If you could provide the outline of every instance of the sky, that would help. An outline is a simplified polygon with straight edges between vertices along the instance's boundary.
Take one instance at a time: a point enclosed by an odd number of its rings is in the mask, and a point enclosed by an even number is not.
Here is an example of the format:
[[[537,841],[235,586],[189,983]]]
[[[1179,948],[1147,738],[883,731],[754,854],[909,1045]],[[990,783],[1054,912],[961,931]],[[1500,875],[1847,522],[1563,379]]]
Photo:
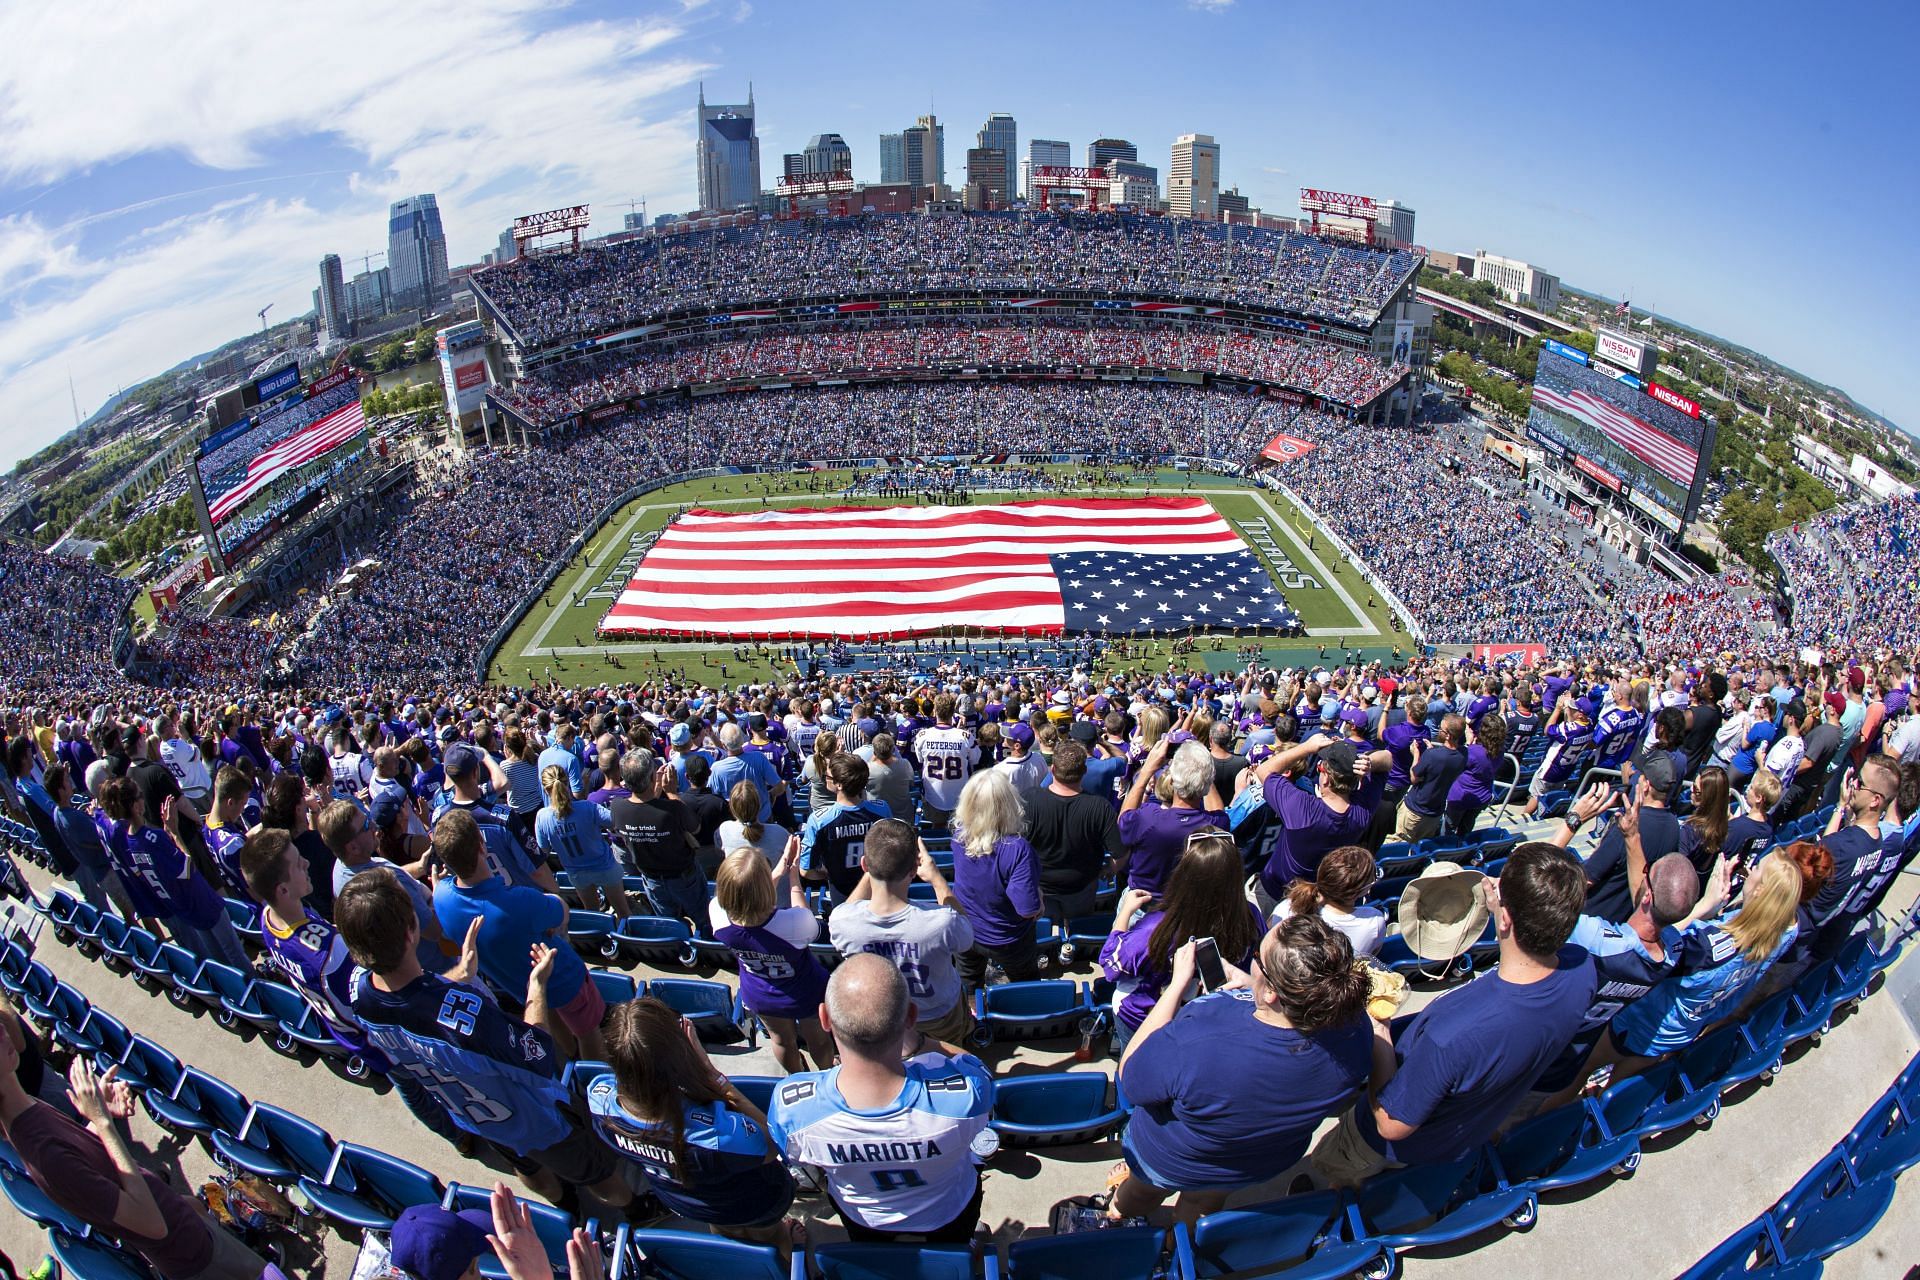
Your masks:
[[[115,392],[252,329],[310,311],[320,256],[338,252],[350,275],[385,247],[385,209],[402,195],[436,193],[454,264],[478,261],[516,215],[587,201],[598,235],[643,200],[650,215],[693,207],[695,97],[757,103],[764,185],[813,133],[841,132],[860,178],[878,180],[878,138],[931,109],[945,124],[949,182],[989,111],[1012,112],[1021,138],[1067,139],[1078,163],[1090,138],[1124,136],[1165,174],[1174,137],[1200,131],[1220,141],[1223,179],[1270,212],[1294,215],[1301,185],[1401,200],[1418,210],[1417,241],[1438,250],[1499,252],[1755,349],[1920,430],[1920,384],[1900,311],[1920,290],[1913,226],[1920,203],[1920,81],[1909,73],[1920,8],[1891,4],[1664,3],[1333,6],[1280,0],[1115,0],[1094,4],[682,0],[653,4],[531,0],[109,3],[0,0],[0,467],[43,446],[73,426],[70,380],[84,417]]]

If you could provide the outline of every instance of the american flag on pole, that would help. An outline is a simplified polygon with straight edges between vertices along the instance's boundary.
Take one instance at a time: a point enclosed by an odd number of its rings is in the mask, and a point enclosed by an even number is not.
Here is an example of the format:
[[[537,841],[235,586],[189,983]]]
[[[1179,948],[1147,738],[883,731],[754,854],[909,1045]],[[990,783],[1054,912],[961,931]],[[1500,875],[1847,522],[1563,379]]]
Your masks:
[[[1184,630],[1195,626],[1288,628],[1299,624],[1253,551],[1204,498],[1050,499],[987,506],[793,509],[742,513],[695,509],[671,524],[649,550],[600,628],[607,634],[709,634],[742,637],[902,637],[967,626],[1010,633],[1131,635]]]
[[[216,524],[240,509],[257,493],[285,474],[343,444],[365,428],[365,418],[358,398],[290,435],[248,461],[245,479],[209,505],[209,518]]]
[[[1698,464],[1698,452],[1687,444],[1620,409],[1598,395],[1582,389],[1558,390],[1541,383],[1534,388],[1534,404],[1574,418],[1600,431],[1631,454],[1683,487],[1690,485]]]

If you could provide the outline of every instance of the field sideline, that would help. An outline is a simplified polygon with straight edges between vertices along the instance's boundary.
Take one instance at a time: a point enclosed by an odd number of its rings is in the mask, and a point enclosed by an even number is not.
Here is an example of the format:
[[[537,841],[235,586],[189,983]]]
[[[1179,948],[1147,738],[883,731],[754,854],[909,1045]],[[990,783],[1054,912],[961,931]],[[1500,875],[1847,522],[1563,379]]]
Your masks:
[[[774,651],[742,664],[731,647],[600,640],[594,630],[646,548],[673,514],[690,505],[746,508],[844,505],[899,506],[897,500],[837,496],[854,474],[843,472],[738,476],[698,480],[645,495],[614,515],[507,639],[492,666],[493,679],[516,684],[555,681],[574,686],[634,680],[662,669],[727,680],[766,678],[790,671]],[[1172,495],[1186,493],[1206,497],[1256,551],[1309,632],[1306,639],[1269,641],[1265,647],[1274,662],[1317,660],[1323,645],[1332,660],[1350,643],[1372,658],[1412,647],[1353,566],[1344,564],[1324,539],[1311,536],[1308,518],[1283,496],[1226,477],[1164,470],[1131,485],[1075,491],[1075,496]],[[1162,665],[1167,651],[1164,643],[1135,648],[1132,663]],[[1219,668],[1236,664],[1232,645],[1224,653],[1208,653],[1204,640],[1196,658]],[[1043,493],[975,493],[976,504],[1046,497]]]

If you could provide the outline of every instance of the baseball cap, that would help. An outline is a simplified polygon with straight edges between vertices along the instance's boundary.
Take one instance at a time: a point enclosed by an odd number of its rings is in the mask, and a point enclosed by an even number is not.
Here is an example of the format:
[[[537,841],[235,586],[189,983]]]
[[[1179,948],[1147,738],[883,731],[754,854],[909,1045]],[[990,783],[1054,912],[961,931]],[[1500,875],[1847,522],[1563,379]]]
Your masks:
[[[683,723],[676,723],[669,734],[671,744],[675,746],[683,746],[689,744],[693,738],[689,726]]]
[[[439,729],[438,736],[442,743],[453,743],[459,739],[459,729],[454,725],[448,724]]]
[[[1249,766],[1261,764],[1274,754],[1274,750],[1271,745],[1263,742],[1252,746],[1247,753]]]
[[[402,808],[402,799],[397,795],[389,792],[373,802],[369,812],[369,821],[374,828],[383,829],[390,825],[400,813]]]
[[[1865,675],[1863,669],[1858,667],[1849,668],[1847,676],[1848,682],[1852,689],[1856,691],[1863,691],[1865,684]]]
[[[1073,723],[1070,730],[1070,735],[1074,741],[1084,744],[1091,744],[1097,741],[1099,736],[1099,730],[1092,722],[1082,720]]]
[[[479,767],[481,759],[480,753],[469,744],[456,742],[446,750],[443,761],[445,772],[448,778],[460,778],[476,771]]]
[[[1034,740],[1034,734],[1032,728],[1024,722],[1016,722],[1005,726],[1004,735],[1008,740],[1030,746]]]
[[[1367,713],[1361,708],[1348,708],[1340,712],[1339,717],[1340,722],[1353,726],[1363,731],[1367,728],[1368,720]]]
[[[459,1280],[474,1260],[491,1249],[487,1239],[493,1227],[491,1213],[473,1209],[455,1212],[436,1205],[415,1205],[404,1210],[395,1220],[391,1231],[390,1252],[392,1264],[419,1280]]]
[[[1675,769],[1670,755],[1663,751],[1650,751],[1636,766],[1637,771],[1645,778],[1655,794],[1664,797],[1672,791],[1675,783]]]
[[[1333,743],[1321,749],[1317,754],[1318,761],[1339,773],[1352,774],[1357,766],[1357,755],[1353,746],[1345,741]]]
[[[1829,691],[1825,696],[1824,701],[1826,706],[1836,715],[1844,715],[1847,708],[1847,701],[1841,693]]]

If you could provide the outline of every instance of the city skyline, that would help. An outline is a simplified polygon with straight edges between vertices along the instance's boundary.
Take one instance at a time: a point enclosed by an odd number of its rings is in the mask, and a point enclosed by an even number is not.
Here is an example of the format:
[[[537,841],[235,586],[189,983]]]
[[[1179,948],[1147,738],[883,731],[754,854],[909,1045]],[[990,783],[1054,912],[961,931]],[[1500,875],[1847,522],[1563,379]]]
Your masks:
[[[1920,428],[1920,399],[1880,310],[1914,280],[1913,258],[1863,237],[1810,235],[1809,196],[1837,192],[1875,209],[1909,208],[1920,178],[1898,133],[1914,94],[1891,60],[1895,39],[1858,49],[1839,32],[1791,30],[1750,9],[1733,25],[1690,11],[1661,10],[1662,39],[1648,43],[1628,20],[1575,30],[1573,17],[1476,5],[1457,19],[1497,27],[1514,66],[1554,66],[1547,90],[1495,75],[1391,81],[1378,72],[1379,43],[1323,11],[1279,12],[1251,4],[1120,4],[1102,13],[1155,51],[1159,90],[1150,94],[983,70],[1013,23],[1039,48],[1063,47],[1086,13],[987,5],[993,19],[912,60],[888,58],[891,7],[829,4],[806,15],[729,0],[666,5],[636,16],[625,8],[503,0],[475,11],[348,4],[263,25],[225,4],[201,3],[186,17],[82,6],[19,14],[0,53],[0,113],[12,145],[0,157],[0,403],[7,465],[70,429],[69,375],[87,412],[114,392],[255,328],[254,312],[271,301],[276,319],[309,311],[320,258],[337,253],[354,276],[396,199],[437,192],[452,266],[478,262],[514,215],[585,201],[594,205],[594,235],[618,229],[631,201],[676,213],[696,206],[695,93],[740,102],[751,82],[765,186],[816,133],[846,138],[857,179],[879,179],[879,138],[929,113],[970,140],[991,111],[1014,116],[1023,142],[1006,178],[1014,185],[1026,138],[1066,140],[1077,158],[1095,137],[1127,138],[1166,181],[1176,137],[1209,133],[1221,146],[1220,182],[1269,212],[1292,215],[1302,184],[1398,199],[1420,210],[1420,242],[1458,253],[1478,249],[1535,263],[1576,287],[1631,299],[1842,389],[1903,425]],[[825,24],[843,35],[856,89],[836,89],[790,53]],[[361,25],[384,33],[373,59],[332,37]],[[1645,134],[1638,146],[1607,140],[1610,114]],[[1577,83],[1604,87],[1603,100],[1550,101]],[[1357,89],[1388,109],[1354,114],[1341,105]],[[257,64],[286,69],[272,78],[213,72]],[[1709,128],[1696,146],[1679,145],[1691,120]],[[1909,31],[1914,19],[1888,7],[1891,26]],[[448,42],[448,14],[461,14],[460,40]]]

